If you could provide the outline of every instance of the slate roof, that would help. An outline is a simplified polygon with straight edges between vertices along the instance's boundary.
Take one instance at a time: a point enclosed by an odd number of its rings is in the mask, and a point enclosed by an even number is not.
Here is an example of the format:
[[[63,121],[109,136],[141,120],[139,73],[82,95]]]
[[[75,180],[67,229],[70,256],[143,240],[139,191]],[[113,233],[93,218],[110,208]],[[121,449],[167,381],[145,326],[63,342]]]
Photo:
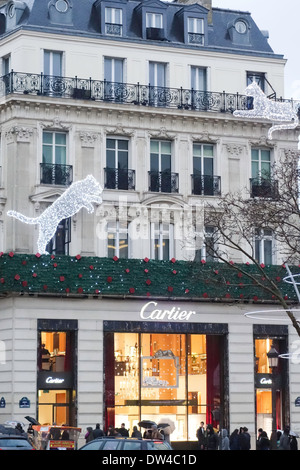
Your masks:
[[[255,23],[249,12],[216,8],[212,8],[213,23],[208,26],[208,44],[200,49],[217,50],[229,53],[238,53],[282,57],[281,55],[275,55],[265,36]],[[96,37],[101,38],[107,37],[100,33],[100,18],[95,6],[95,0],[72,0],[72,25],[56,24],[50,21],[48,10],[49,0],[28,0],[23,2],[28,6],[15,28],[1,33],[4,36],[19,28],[56,33]],[[177,15],[181,10],[193,6],[175,2],[169,3],[153,0],[153,3],[166,6],[167,24],[166,41],[157,41],[158,45],[194,48],[199,48],[199,46],[184,44],[182,28],[179,23]],[[134,0],[123,0],[127,13],[127,37],[108,37],[110,40],[125,41],[148,41],[142,38],[140,20],[137,14],[137,8],[144,1]],[[243,18],[249,23],[249,44],[243,45],[234,43],[228,32],[229,25],[233,23],[238,18]],[[151,0],[146,0],[144,4],[151,5]],[[0,8],[0,12],[5,13],[5,6]]]

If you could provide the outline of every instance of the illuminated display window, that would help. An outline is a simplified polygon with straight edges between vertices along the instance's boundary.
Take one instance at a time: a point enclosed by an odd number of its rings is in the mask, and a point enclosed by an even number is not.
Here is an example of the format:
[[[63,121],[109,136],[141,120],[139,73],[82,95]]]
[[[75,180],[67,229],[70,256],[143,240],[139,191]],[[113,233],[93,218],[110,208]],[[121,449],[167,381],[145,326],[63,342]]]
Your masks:
[[[200,421],[212,424],[216,429],[219,424],[221,413],[223,393],[221,389],[223,368],[224,348],[222,335],[143,333],[111,333],[106,338],[106,367],[110,369],[105,372],[110,378],[106,383],[106,424],[121,428],[121,423],[125,423],[127,428],[133,429],[142,420],[150,420],[158,424],[166,420],[171,420],[174,424],[175,428],[172,434],[172,440],[196,440],[196,430],[199,426]],[[113,350],[113,361],[109,360],[108,352]]]

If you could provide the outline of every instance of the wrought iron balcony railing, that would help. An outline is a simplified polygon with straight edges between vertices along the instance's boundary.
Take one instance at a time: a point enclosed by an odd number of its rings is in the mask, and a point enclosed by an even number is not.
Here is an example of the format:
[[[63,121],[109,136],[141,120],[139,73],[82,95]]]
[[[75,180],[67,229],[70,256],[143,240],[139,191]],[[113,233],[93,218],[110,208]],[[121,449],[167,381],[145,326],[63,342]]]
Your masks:
[[[202,175],[198,173],[191,174],[192,180],[192,194],[198,195],[213,196],[221,196],[221,176]]]
[[[177,193],[179,188],[178,182],[179,180],[178,173],[173,173],[169,171],[157,172],[159,171],[149,171],[149,191],[154,192]]]
[[[158,87],[149,85],[121,83],[80,78],[76,77],[72,78],[40,74],[24,73],[12,71],[0,78],[0,96],[11,94],[43,95],[51,97],[106,101],[127,104],[192,110],[232,113],[237,109],[249,109],[250,104],[247,96],[236,93],[198,91],[193,89]]]
[[[251,197],[271,198],[274,199],[278,198],[278,183],[275,181],[271,179],[265,178],[251,178],[250,181],[250,193]]]
[[[45,163],[40,163],[40,184],[59,185],[68,186],[72,183],[73,179],[73,167],[70,165],[51,164]]]
[[[105,168],[105,188],[109,189],[130,190],[135,190],[135,170],[129,169],[123,169]]]

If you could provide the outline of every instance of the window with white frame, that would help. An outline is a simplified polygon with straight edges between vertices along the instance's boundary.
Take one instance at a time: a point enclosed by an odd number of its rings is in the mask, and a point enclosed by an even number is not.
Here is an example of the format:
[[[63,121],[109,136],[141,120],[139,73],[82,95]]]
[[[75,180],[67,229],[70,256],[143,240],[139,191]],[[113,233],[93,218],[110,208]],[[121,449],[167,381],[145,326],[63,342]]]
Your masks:
[[[251,153],[251,168],[252,178],[261,179],[270,179],[271,173],[271,151],[268,149],[252,148]]]
[[[56,131],[43,131],[42,140],[42,152],[41,175],[41,184],[69,185],[72,181],[72,166],[67,164],[67,133]]]
[[[112,257],[116,256],[119,258],[129,258],[129,248],[128,225],[128,221],[117,220],[108,222],[107,227],[107,256],[112,258]]]
[[[208,262],[212,262],[215,261],[215,249],[216,245],[215,234],[215,227],[210,226],[206,226],[205,228],[204,235],[204,240],[202,248],[195,251],[195,261],[199,261],[204,260]]]
[[[122,36],[123,22],[123,13],[122,9],[118,8],[106,7],[105,10],[105,33],[109,35],[120,36]]]
[[[174,255],[174,228],[173,224],[160,222],[151,222],[151,258],[157,260],[167,260],[171,259]]]
[[[272,264],[273,260],[273,233],[271,229],[261,229],[255,228],[254,251],[254,255],[257,262],[263,264],[268,265]]]
[[[204,45],[204,20],[203,18],[199,18],[189,17],[188,20],[188,42],[191,44],[200,45]]]
[[[162,29],[163,27],[163,15],[158,13],[157,13],[150,12],[146,13],[146,28],[157,28]]]

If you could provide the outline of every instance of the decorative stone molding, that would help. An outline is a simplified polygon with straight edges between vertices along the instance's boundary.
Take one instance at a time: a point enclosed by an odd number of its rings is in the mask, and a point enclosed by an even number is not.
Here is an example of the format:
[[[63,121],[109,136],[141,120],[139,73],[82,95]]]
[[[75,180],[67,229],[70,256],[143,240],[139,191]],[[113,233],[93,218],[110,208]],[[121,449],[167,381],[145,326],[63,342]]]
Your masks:
[[[133,129],[125,129],[121,123],[119,123],[114,127],[105,128],[105,133],[108,135],[122,135],[130,137],[134,136],[135,132],[135,130]]]
[[[88,131],[84,132],[80,132],[80,136],[81,144],[82,147],[86,147],[91,148],[95,147],[96,142],[98,139],[98,134],[91,132]]]
[[[6,138],[8,142],[12,142],[14,141],[18,142],[29,143],[33,134],[34,130],[32,128],[17,126],[15,126],[5,133]]]
[[[233,143],[231,144],[226,144],[226,149],[231,158],[239,158],[243,152],[243,146],[238,144]]]
[[[66,131],[69,131],[72,127],[72,125],[69,125],[62,122],[58,116],[57,116],[49,123],[41,122],[40,124],[42,128],[47,129],[58,129]]]
[[[165,127],[161,127],[159,130],[155,131],[149,131],[149,136],[152,138],[166,138],[170,140],[174,140],[177,135],[176,133],[169,133]]]

